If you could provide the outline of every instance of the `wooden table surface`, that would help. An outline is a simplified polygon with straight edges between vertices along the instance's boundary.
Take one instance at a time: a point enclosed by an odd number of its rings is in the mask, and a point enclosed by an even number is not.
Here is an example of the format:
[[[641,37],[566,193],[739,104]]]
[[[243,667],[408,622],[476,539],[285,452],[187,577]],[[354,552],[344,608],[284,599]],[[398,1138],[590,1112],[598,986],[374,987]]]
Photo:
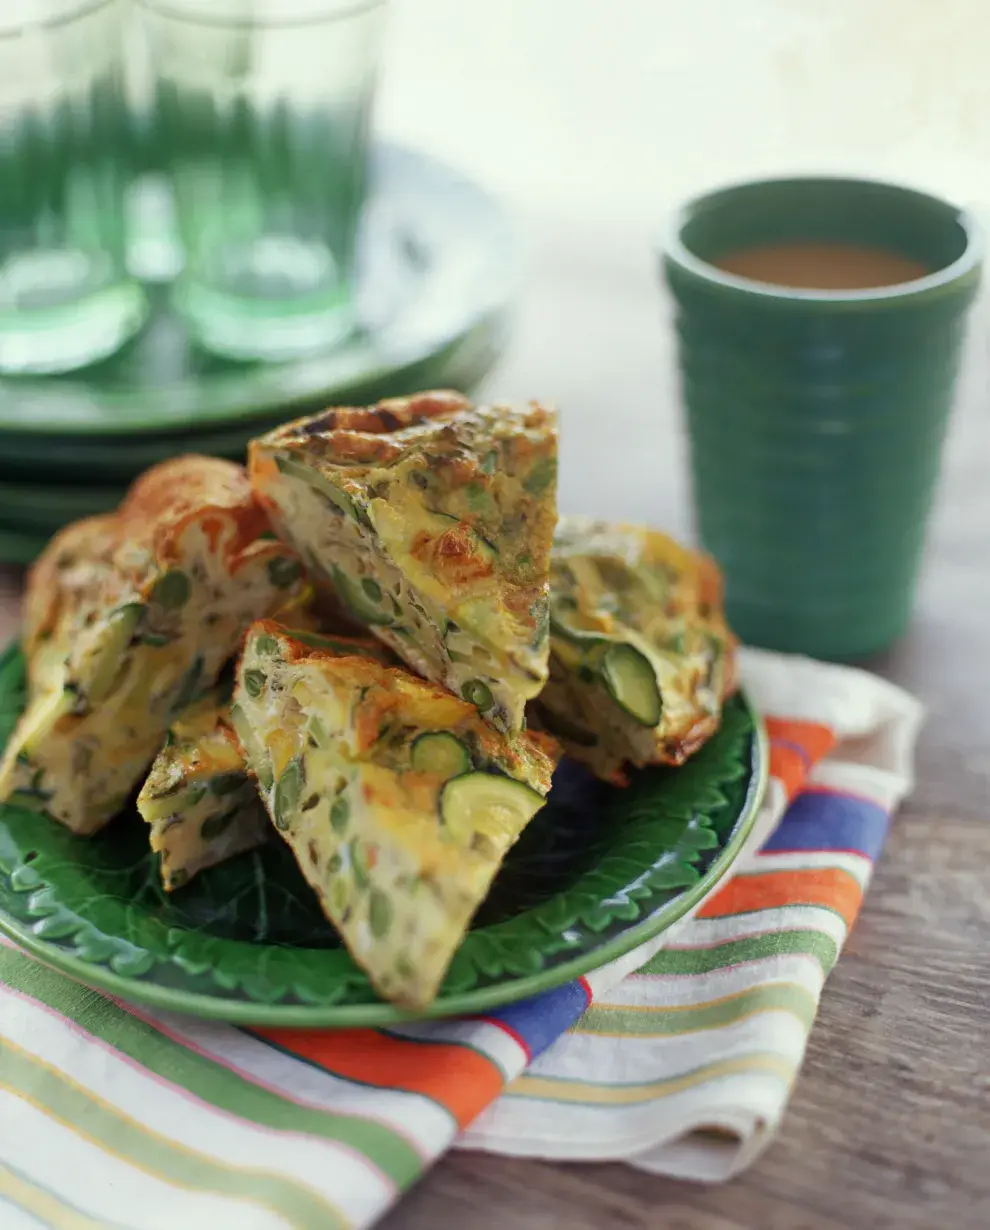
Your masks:
[[[916,790],[893,826],[860,919],[826,989],[804,1067],[778,1138],[747,1173],[725,1186],[710,1188],[654,1177],[617,1164],[551,1164],[456,1152],[440,1163],[382,1224],[385,1230],[626,1230],[638,1226],[669,1230],[984,1230],[990,1223],[990,373],[987,311],[979,305],[911,632],[875,669],[921,696],[929,711],[918,753]],[[647,520],[682,533],[690,530],[670,343],[644,250],[634,237],[543,227],[535,232],[536,259],[514,345],[489,388],[507,396],[545,396],[557,400],[563,413],[562,508]],[[20,575],[0,569],[0,635],[15,629]]]

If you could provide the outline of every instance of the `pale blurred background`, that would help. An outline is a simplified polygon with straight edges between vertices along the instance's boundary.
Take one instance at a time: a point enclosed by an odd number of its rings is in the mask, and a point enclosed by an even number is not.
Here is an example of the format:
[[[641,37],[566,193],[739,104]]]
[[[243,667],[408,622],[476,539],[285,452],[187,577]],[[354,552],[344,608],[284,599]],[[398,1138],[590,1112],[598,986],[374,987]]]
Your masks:
[[[428,146],[502,189],[509,200],[530,211],[610,223],[646,234],[670,204],[706,185],[784,170],[837,170],[905,180],[963,199],[990,199],[990,74],[990,7],[985,0],[610,0],[395,0],[379,114],[383,131]]]
[[[561,499],[565,508],[642,518],[684,530],[688,511],[681,437],[675,426],[672,340],[655,282],[650,246],[667,212],[686,196],[732,179],[798,171],[829,171],[890,178],[946,195],[987,215],[990,198],[990,5],[984,0],[472,0],[394,0],[378,115],[380,132],[446,157],[502,195],[521,221],[528,252],[528,275],[519,326],[509,356],[487,387],[509,395],[544,395],[558,400],[572,429],[564,435]],[[637,453],[636,475],[644,474],[643,447],[655,450],[657,483],[629,479],[630,455]],[[986,352],[986,311],[981,305],[974,317],[973,344]],[[966,453],[965,415],[959,415],[949,455]],[[990,412],[982,389],[966,398],[973,414]]]

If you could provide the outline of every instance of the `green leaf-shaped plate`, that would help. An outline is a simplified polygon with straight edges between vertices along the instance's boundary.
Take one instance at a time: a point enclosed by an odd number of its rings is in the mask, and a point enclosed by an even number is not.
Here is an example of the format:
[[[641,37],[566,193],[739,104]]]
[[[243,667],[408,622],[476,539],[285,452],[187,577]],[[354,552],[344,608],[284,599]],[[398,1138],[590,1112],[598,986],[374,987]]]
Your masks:
[[[121,997],[183,1012],[244,1023],[307,1026],[383,1025],[412,1015],[380,1001],[323,916],[282,841],[203,873],[171,898],[162,893],[145,826],[131,810],[93,838],[79,839],[44,815],[0,805],[0,930],[48,964],[87,984]],[[511,852],[427,1015],[437,1016],[478,1012],[554,987],[617,957],[670,926],[700,900],[728,871],[754,821],[766,782],[766,744],[761,725],[743,697],[728,704],[720,732],[682,768],[640,771],[625,791],[605,786],[571,763],[560,766],[548,801]],[[24,660],[15,646],[0,654],[0,747],[6,742],[24,704]]]

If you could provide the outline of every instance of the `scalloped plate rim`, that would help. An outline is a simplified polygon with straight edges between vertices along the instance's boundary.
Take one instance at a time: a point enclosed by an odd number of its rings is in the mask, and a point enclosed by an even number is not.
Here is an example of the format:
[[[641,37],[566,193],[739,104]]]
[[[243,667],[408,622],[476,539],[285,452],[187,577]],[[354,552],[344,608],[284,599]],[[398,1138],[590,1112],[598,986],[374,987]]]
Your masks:
[[[756,821],[769,781],[769,749],[765,723],[744,689],[741,695],[753,721],[752,771],[744,803],[729,840],[700,879],[673,899],[600,946],[531,976],[511,977],[487,987],[439,998],[425,1011],[407,1010],[387,1002],[346,1005],[267,1004],[227,999],[221,996],[181,990],[118,975],[106,966],[90,963],[39,938],[0,908],[0,932],[47,966],[91,988],[132,1003],[238,1025],[332,1028],[379,1027],[405,1022],[474,1014],[498,1008],[558,987],[603,966],[659,935],[692,911],[719,886],[738,858]]]

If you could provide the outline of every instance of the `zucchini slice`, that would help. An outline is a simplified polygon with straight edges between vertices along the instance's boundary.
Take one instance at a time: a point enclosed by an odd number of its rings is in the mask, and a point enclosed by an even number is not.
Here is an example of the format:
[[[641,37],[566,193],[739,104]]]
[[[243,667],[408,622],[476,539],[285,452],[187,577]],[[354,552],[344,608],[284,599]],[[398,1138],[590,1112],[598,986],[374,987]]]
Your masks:
[[[627,714],[644,726],[654,727],[659,723],[662,710],[662,702],[654,668],[644,654],[633,646],[625,643],[613,643],[607,650],[601,663],[601,675],[606,688],[613,699]]]
[[[444,786],[440,796],[440,810],[442,822],[454,838],[463,845],[470,845],[478,834],[498,842],[511,842],[545,802],[543,796],[523,783],[501,775],[482,772],[468,772],[450,779]]]
[[[87,695],[90,704],[97,704],[109,696],[123,671],[126,651],[136,631],[144,610],[141,603],[132,603],[119,608],[109,616],[106,633],[99,657],[93,664]]]
[[[480,712],[484,713],[491,709],[494,703],[492,692],[484,682],[478,679],[472,679],[465,682],[460,690],[464,699],[477,707]]]
[[[470,755],[462,742],[449,732],[438,731],[423,733],[414,740],[411,750],[412,769],[420,772],[441,774],[446,778],[451,778],[468,772],[471,767]]]
[[[600,632],[582,629],[568,622],[564,616],[562,603],[551,599],[550,610],[550,626],[552,633],[578,645],[592,647],[604,644],[608,639]]]
[[[344,514],[357,521],[361,520],[359,509],[350,495],[338,487],[319,470],[289,458],[276,456],[275,462],[279,472],[303,482],[328,499]]]
[[[170,569],[159,577],[150,594],[150,600],[170,611],[174,611],[180,609],[188,603],[192,590],[191,583],[186,573],[178,569]]]

